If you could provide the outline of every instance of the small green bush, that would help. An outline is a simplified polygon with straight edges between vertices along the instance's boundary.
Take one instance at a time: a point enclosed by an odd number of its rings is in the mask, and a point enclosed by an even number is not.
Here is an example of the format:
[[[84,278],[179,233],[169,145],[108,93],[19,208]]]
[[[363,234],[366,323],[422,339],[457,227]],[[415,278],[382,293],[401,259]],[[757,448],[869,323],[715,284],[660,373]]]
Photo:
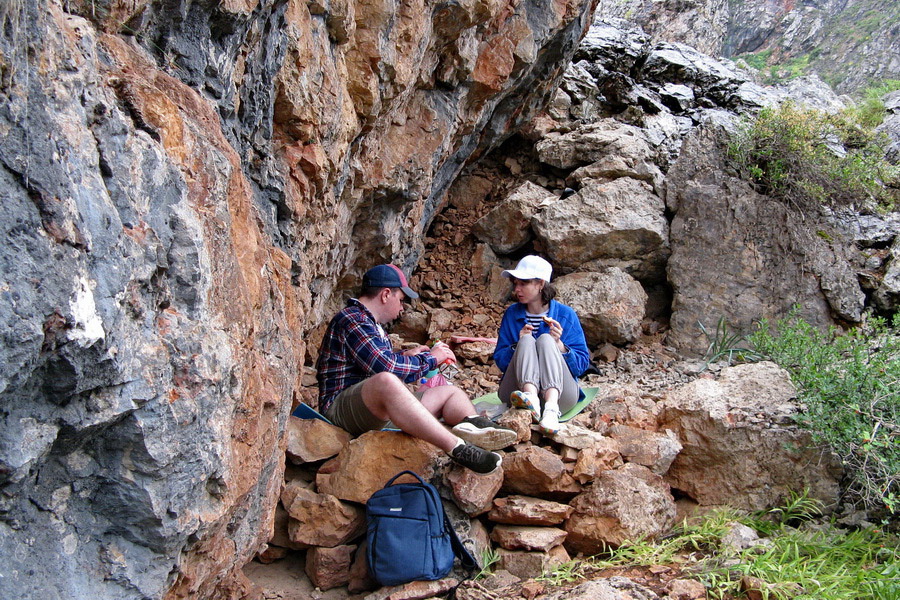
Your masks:
[[[803,109],[787,103],[780,107],[764,109],[733,136],[729,145],[728,154],[742,177],[752,183],[758,191],[784,201],[798,209],[804,210],[826,204],[833,206],[861,206],[873,203],[885,210],[893,209],[895,191],[884,185],[898,178],[898,168],[885,161],[885,139],[871,128],[863,127],[848,113],[828,114],[812,109]]]
[[[900,313],[894,316],[892,327],[883,319],[873,317],[864,325],[841,335],[834,329],[824,333],[800,318],[795,310],[789,317],[773,324],[763,321],[749,339],[757,350],[789,371],[799,390],[805,409],[798,422],[810,431],[817,441],[829,444],[840,457],[845,468],[845,501],[869,510],[900,516]]]
[[[847,111],[849,117],[862,127],[874,128],[881,124],[886,116],[886,112],[883,97],[887,94],[900,89],[900,80],[887,80],[875,85],[871,86],[862,92],[861,98],[856,105]]]

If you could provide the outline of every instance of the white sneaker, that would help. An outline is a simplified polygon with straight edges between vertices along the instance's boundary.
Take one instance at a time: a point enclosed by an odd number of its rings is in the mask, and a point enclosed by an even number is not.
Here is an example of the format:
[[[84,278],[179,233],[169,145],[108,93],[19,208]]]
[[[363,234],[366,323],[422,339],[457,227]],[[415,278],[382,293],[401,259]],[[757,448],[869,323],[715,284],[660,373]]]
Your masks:
[[[517,391],[511,392],[510,399],[511,405],[517,408],[530,410],[534,422],[538,422],[540,416],[539,407],[539,401],[536,395],[532,392]]]
[[[540,428],[544,434],[552,435],[558,432],[561,428],[559,421],[560,411],[557,409],[545,409],[542,417],[540,421]]]

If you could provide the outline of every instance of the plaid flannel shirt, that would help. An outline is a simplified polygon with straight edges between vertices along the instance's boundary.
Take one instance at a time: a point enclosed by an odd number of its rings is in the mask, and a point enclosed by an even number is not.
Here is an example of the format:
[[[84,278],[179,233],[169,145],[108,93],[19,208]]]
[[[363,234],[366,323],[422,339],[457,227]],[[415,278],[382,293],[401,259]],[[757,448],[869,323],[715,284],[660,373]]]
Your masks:
[[[338,313],[330,322],[322,342],[316,366],[319,389],[319,411],[324,413],[341,391],[379,372],[391,372],[405,382],[413,382],[438,365],[437,361],[428,351],[412,356],[407,356],[394,351],[390,341],[369,311],[357,299],[350,299],[347,306]]]

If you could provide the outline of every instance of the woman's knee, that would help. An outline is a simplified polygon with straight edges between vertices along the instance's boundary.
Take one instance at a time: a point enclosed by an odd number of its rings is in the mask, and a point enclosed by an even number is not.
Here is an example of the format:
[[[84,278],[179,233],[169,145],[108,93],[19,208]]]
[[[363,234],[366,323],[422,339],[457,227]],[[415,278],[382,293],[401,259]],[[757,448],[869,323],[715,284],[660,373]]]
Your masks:
[[[538,337],[536,342],[539,350],[543,350],[553,348],[557,348],[557,343],[555,338],[548,333],[544,333]]]

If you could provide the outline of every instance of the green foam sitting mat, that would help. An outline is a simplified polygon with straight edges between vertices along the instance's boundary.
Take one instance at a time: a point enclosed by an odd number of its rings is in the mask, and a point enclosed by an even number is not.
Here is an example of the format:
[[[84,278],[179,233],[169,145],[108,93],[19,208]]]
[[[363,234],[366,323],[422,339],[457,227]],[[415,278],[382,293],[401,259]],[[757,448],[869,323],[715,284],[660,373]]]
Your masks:
[[[476,398],[472,401],[479,413],[483,412],[487,414],[490,418],[494,418],[505,411],[505,406],[500,400],[497,392],[493,392]],[[589,405],[599,390],[598,388],[592,388],[586,387],[581,389],[586,396],[578,402],[570,409],[561,415],[559,419],[560,422],[565,422],[571,419],[580,413],[583,409]]]

